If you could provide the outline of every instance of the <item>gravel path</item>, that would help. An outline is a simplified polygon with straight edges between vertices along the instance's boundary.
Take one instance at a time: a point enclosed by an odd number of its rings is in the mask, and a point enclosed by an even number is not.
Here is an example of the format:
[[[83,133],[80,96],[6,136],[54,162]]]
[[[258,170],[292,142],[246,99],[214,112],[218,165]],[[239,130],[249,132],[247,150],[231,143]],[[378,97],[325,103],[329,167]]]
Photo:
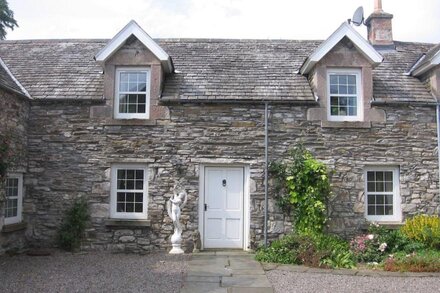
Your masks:
[[[10,257],[6,256],[0,256],[0,292],[126,292],[179,292],[182,285],[184,275],[187,269],[187,262],[188,256],[180,256],[158,253],[146,255],[124,254],[113,254],[105,252],[92,252],[85,254],[75,254],[60,252],[56,252],[50,256],[32,256],[22,255]]]
[[[439,292],[440,278],[430,277],[392,277],[374,276],[376,277],[339,275],[301,272],[292,272],[280,270],[265,271],[268,278],[277,293],[281,293],[290,292],[288,293],[300,292],[304,293],[311,292],[318,292],[322,293],[329,292],[421,292]]]

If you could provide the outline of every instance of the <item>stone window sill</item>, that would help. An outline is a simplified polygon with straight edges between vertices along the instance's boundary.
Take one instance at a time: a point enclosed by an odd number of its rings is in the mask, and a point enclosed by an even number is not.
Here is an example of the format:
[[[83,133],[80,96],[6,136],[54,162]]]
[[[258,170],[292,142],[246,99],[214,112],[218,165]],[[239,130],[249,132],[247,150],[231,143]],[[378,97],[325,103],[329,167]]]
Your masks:
[[[151,224],[149,220],[135,220],[115,219],[108,219],[105,221],[105,225],[111,227],[147,227],[151,226]]]
[[[104,123],[104,125],[109,126],[127,126],[125,125],[134,126],[140,125],[143,126],[149,126],[153,125],[153,126],[157,124],[155,120],[147,119],[106,119]]]
[[[2,229],[2,233],[9,233],[17,231],[24,230],[27,228],[27,223],[25,222],[20,222],[20,223],[4,225]]]
[[[369,121],[321,121],[321,127],[324,128],[359,128],[357,129],[364,128],[371,128],[371,122]]]

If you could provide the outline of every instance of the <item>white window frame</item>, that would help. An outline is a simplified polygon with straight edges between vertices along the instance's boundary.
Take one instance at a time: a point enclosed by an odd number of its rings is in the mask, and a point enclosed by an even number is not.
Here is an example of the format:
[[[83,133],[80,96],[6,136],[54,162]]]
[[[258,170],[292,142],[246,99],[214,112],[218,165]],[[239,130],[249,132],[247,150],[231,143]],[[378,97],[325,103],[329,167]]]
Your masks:
[[[329,121],[363,121],[363,96],[362,79],[361,69],[349,68],[342,69],[340,68],[332,68],[327,70],[327,117]],[[330,83],[330,75],[356,75],[357,109],[357,116],[348,116],[350,115],[341,116],[331,115],[331,104]]]
[[[147,219],[148,215],[148,166],[141,164],[113,164],[111,167],[111,187],[110,210],[110,217],[116,219],[134,219],[143,220]],[[144,170],[144,178],[143,191],[143,212],[141,213],[132,212],[128,213],[124,212],[117,212],[117,191],[118,193],[117,184],[117,169],[125,169]]]
[[[115,75],[115,87],[114,110],[114,115],[115,119],[149,119],[150,113],[150,99],[151,77],[151,69],[147,67],[121,67],[116,69]],[[145,91],[146,96],[145,113],[120,113],[119,108],[120,100],[119,102],[120,94],[120,75],[124,72],[146,72],[147,76],[146,85],[146,93]],[[125,92],[127,93],[138,94],[142,94],[145,92]]]
[[[17,216],[13,217],[6,217],[6,213],[4,209],[4,223],[5,225],[16,224],[22,222],[22,214],[23,194],[23,174],[19,173],[9,173],[6,178],[9,179],[18,179],[18,184],[17,205]],[[5,210],[6,208],[6,203],[5,201],[4,208]]]
[[[400,174],[399,167],[391,166],[379,166],[375,167],[371,167],[365,168],[364,176],[365,180],[364,193],[365,217],[368,221],[375,222],[383,222],[400,223],[402,220],[401,199],[400,192]],[[368,188],[367,190],[368,183],[367,172],[371,171],[386,171],[393,172],[393,215],[368,215]],[[373,192],[376,194],[378,192]]]

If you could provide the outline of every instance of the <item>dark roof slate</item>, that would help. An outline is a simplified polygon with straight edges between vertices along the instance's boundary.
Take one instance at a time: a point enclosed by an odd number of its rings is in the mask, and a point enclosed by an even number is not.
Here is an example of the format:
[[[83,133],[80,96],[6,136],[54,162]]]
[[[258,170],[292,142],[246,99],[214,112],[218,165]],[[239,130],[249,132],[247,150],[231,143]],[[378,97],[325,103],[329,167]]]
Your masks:
[[[8,71],[9,70],[5,65],[0,63],[0,87],[10,91],[12,91],[19,94],[23,96],[27,96],[27,94],[17,83],[13,78]]]
[[[421,54],[432,48],[434,44],[428,44],[401,42],[395,42],[396,50],[392,51],[380,52],[384,57],[384,62],[373,70],[373,91],[375,100],[384,102],[391,101],[404,101],[433,102],[434,99],[425,84],[418,79],[407,74],[411,67]]]
[[[304,61],[322,41],[262,40],[188,39],[158,39],[158,43],[173,59],[176,73],[166,77],[163,97],[189,101],[206,100],[272,100],[313,101],[314,99],[309,83],[305,77],[296,73]],[[21,41],[0,41],[0,56],[14,75],[34,98],[101,99],[103,94],[103,80],[102,69],[92,58],[109,40],[25,40]],[[411,101],[432,101],[433,99],[424,84],[417,79],[405,74],[421,54],[430,50],[434,45],[426,44],[396,42],[397,51],[380,52],[386,60],[373,71],[374,99],[380,101],[396,100]]]

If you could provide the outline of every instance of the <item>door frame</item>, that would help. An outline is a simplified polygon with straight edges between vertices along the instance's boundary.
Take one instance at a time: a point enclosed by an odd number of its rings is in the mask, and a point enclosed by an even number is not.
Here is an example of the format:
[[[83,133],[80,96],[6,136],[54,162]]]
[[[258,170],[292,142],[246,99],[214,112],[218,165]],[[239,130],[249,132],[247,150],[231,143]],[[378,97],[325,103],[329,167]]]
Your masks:
[[[205,184],[205,168],[209,167],[220,168],[243,168],[244,173],[243,174],[243,217],[243,250],[248,251],[250,248],[250,205],[250,188],[249,190],[250,182],[250,170],[249,165],[239,164],[201,164],[199,167],[199,195],[198,199],[199,203],[199,209],[198,218],[199,216],[198,226],[200,234],[201,244],[201,249],[204,249],[204,218]]]

